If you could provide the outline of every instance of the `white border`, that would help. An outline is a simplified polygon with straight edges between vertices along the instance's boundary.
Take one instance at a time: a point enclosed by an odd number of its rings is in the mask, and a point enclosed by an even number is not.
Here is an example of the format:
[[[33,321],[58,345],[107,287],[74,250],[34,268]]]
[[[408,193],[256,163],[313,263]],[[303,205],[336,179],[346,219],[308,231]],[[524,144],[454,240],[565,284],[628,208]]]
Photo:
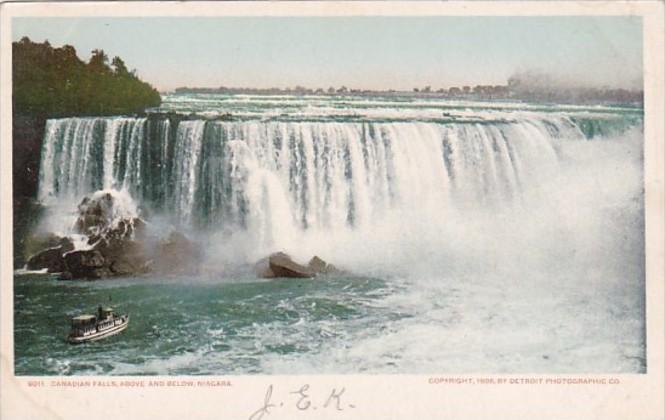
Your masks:
[[[664,392],[664,344],[665,340],[664,303],[665,243],[664,159],[665,155],[664,50],[663,1],[615,1],[539,2],[209,2],[142,2],[2,3],[0,10],[1,63],[0,72],[0,157],[0,194],[0,313],[2,334],[0,338],[0,419],[114,419],[118,418],[141,419],[245,419],[261,405],[267,385],[274,384],[275,399],[307,383],[314,394],[324,394],[331,389],[345,387],[345,395],[357,408],[338,412],[334,410],[301,412],[275,408],[263,419],[409,419],[413,418],[526,419],[665,419]],[[644,34],[645,124],[646,252],[647,266],[647,375],[614,375],[622,384],[609,386],[569,385],[430,385],[425,375],[223,376],[233,384],[229,387],[100,388],[31,388],[27,386],[30,377],[13,377],[13,303],[11,181],[11,18],[21,16],[406,16],[439,15],[490,16],[633,15],[642,17]],[[77,378],[87,380],[180,380],[189,378],[160,377]],[[524,375],[487,375],[496,378],[520,378]],[[571,375],[528,375],[532,377],[562,377]],[[48,386],[52,378],[38,378],[46,381]]]

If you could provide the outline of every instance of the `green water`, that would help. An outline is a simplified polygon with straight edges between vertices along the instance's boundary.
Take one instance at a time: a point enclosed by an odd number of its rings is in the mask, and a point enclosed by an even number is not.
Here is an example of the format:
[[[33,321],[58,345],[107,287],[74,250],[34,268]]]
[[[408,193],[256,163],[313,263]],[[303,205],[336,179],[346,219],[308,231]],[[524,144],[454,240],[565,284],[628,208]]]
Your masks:
[[[205,374],[252,373],[262,371],[261,360],[271,355],[278,356],[301,353],[317,353],[325,351],[326,346],[342,337],[371,327],[372,319],[386,316],[385,310],[371,305],[375,298],[390,292],[384,282],[376,279],[341,277],[324,280],[292,279],[277,281],[258,281],[250,278],[221,283],[213,279],[172,278],[162,279],[132,278],[93,282],[82,281],[64,282],[47,275],[26,275],[17,277],[15,284],[15,321],[16,375],[124,374],[155,375],[159,374],[190,375]],[[117,312],[131,314],[130,324],[125,332],[101,341],[76,345],[68,344],[65,339],[71,317],[81,313],[92,313],[99,304],[107,304],[110,300]]]

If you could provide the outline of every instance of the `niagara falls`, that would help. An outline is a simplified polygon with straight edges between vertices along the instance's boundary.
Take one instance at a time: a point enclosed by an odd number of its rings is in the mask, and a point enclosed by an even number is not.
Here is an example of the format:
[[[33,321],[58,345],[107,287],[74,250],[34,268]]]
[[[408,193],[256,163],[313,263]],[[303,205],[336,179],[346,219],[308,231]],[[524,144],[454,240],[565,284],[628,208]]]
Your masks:
[[[144,217],[148,233],[178,231],[202,245],[202,256],[193,272],[152,276],[135,273],[127,278],[83,284],[20,279],[16,304],[33,308],[80,299],[81,292],[90,299],[119,301],[139,320],[124,335],[123,350],[108,354],[103,347],[72,355],[67,345],[52,343],[50,357],[42,358],[40,347],[18,345],[24,356],[16,369],[54,374],[165,374],[363,372],[639,372],[645,369],[643,313],[630,311],[644,300],[642,146],[643,121],[640,110],[628,107],[536,106],[474,102],[375,98],[173,94],[145,117],[86,117],[50,119],[46,122],[39,174],[39,199],[45,206],[39,228],[63,236],[75,234],[76,208],[82,198],[101,190],[117,197],[115,213]],[[273,252],[285,252],[299,262],[316,255],[344,270],[341,274],[308,279],[268,280],[257,278],[252,264]],[[37,333],[29,313],[17,321],[17,338]],[[144,341],[153,327],[159,327],[160,339]]]
[[[239,384],[243,376],[349,375],[426,375],[448,385],[447,378],[468,375],[551,375],[552,381],[577,375],[647,375],[647,336],[648,232],[655,219],[647,204],[661,186],[648,178],[654,133],[643,72],[642,21],[635,16],[433,16],[282,16],[21,18],[12,23],[12,231],[11,302],[14,375],[84,377],[181,376],[195,384],[192,375]]]

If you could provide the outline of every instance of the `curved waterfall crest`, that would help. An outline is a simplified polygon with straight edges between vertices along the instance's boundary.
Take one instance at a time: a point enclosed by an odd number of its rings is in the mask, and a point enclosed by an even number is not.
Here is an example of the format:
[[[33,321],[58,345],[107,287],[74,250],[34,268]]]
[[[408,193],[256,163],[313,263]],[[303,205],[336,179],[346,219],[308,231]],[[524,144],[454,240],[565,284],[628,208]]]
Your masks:
[[[558,115],[505,121],[444,123],[436,122],[315,122],[171,120],[167,118],[69,118],[48,120],[42,154],[39,197],[43,203],[64,198],[75,200],[95,190],[115,188],[127,191],[145,207],[168,216],[177,223],[193,228],[242,229],[256,231],[263,239],[286,234],[291,229],[341,229],[367,226],[393,209],[446,213],[449,209],[501,204],[518,200],[526,186],[548,177],[559,165],[561,143],[587,139],[572,118]]]

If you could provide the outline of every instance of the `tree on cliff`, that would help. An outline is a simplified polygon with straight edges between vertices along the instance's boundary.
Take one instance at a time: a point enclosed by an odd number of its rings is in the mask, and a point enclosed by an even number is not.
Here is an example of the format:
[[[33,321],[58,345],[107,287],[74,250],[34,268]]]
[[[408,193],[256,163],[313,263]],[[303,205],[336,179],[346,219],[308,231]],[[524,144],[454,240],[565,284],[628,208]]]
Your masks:
[[[103,50],[98,49],[94,50],[88,64],[79,59],[74,48],[68,45],[55,49],[47,42],[35,43],[25,36],[18,42],[13,42],[13,112],[18,115],[59,116],[126,114],[140,112],[149,107],[159,106],[161,99],[159,93],[149,84],[140,80],[134,72],[129,72],[122,58],[114,57],[109,67],[109,58]]]
[[[159,93],[151,86],[138,78],[135,71],[129,71],[121,58],[115,56],[108,65],[109,58],[103,50],[94,50],[88,63],[79,58],[74,47],[67,45],[54,49],[48,41],[36,43],[25,37],[13,44],[13,146],[12,150],[13,172],[14,266],[21,267],[25,262],[26,237],[36,222],[40,206],[34,201],[38,188],[40,153],[42,146],[46,118],[73,116],[85,116],[131,114],[141,112],[148,107],[158,106],[161,101]]]

